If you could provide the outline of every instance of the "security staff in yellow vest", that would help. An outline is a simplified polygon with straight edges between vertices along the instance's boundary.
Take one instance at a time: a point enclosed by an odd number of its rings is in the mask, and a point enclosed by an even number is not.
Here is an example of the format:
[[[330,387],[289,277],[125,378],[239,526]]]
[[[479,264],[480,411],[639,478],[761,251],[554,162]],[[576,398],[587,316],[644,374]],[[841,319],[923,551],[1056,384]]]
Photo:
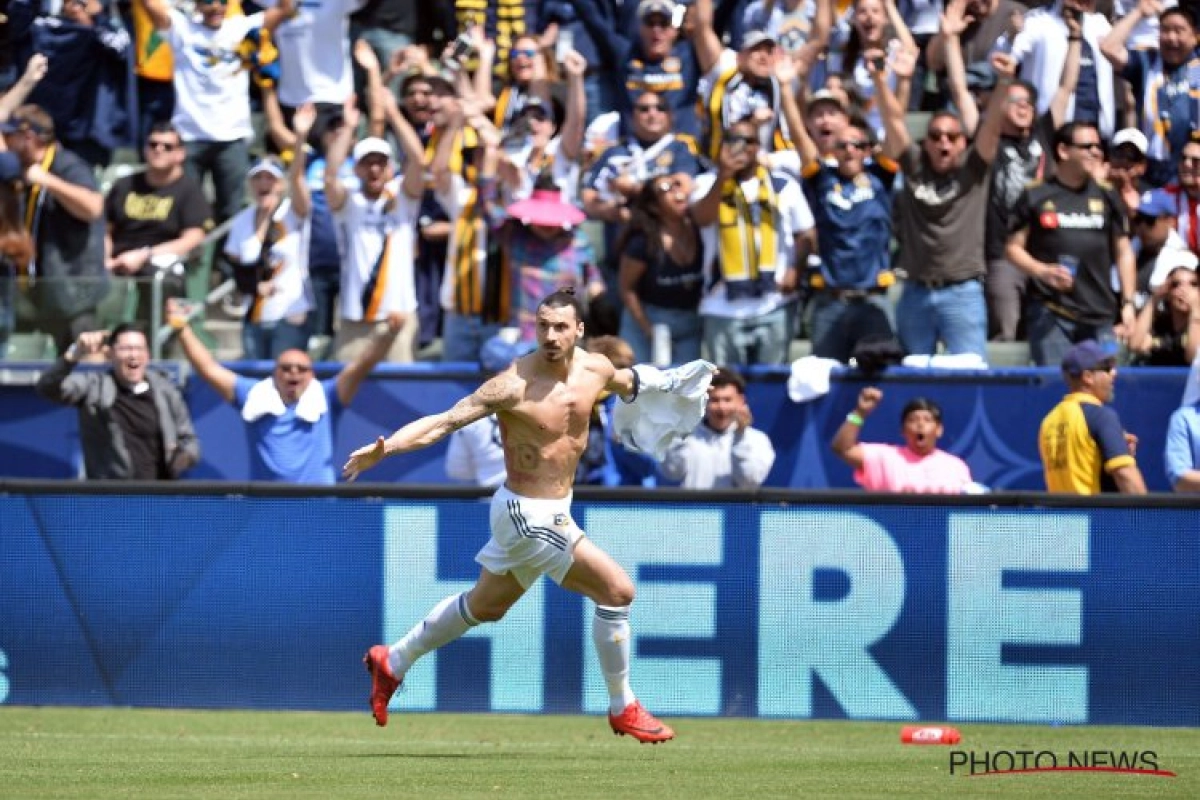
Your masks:
[[[772,154],[772,166],[799,175],[799,162],[782,108],[783,93],[791,90],[791,86],[783,86],[773,75],[778,48],[776,40],[764,31],[748,31],[743,38],[740,51],[736,52],[724,48],[713,27],[712,0],[696,0],[693,7],[694,21],[692,40],[703,77],[698,89],[703,142],[702,152],[715,162],[719,158],[724,131],[735,121],[751,116],[759,125],[760,142],[763,152]]]
[[[691,210],[694,222],[701,227],[705,251],[705,291],[699,309],[703,322],[703,338],[708,358],[727,365],[786,364],[792,335],[799,270],[813,249],[814,219],[799,184],[784,172],[766,167],[759,158],[760,141],[758,124],[749,116],[735,122],[723,131],[716,173],[707,173],[696,179]]]

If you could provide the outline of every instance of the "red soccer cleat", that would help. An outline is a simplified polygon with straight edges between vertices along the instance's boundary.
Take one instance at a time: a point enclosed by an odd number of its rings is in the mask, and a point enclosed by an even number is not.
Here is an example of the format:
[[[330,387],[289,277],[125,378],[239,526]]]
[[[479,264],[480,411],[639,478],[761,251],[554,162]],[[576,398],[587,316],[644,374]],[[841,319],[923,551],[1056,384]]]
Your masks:
[[[372,679],[370,698],[372,713],[378,726],[386,726],[388,719],[388,703],[402,683],[402,679],[397,679],[390,668],[388,647],[384,645],[372,646],[362,660]]]
[[[610,726],[615,734],[632,736],[642,743],[656,744],[674,738],[674,731],[651,714],[636,700],[626,707],[619,716],[609,714],[608,718]]]

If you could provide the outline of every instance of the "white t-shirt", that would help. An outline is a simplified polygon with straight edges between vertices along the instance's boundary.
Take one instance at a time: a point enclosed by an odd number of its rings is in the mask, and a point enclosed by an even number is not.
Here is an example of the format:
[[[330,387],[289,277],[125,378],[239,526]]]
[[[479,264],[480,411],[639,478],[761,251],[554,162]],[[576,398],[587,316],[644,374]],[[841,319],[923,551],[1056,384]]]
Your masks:
[[[506,466],[499,433],[499,424],[495,415],[489,415],[453,433],[450,437],[445,462],[446,475],[455,480],[482,486],[499,486],[506,480]]]
[[[761,91],[748,81],[739,81],[727,93],[723,102],[726,108],[725,119],[730,122],[738,120],[750,115],[760,109],[772,110],[770,92]],[[734,50],[725,49],[711,70],[700,79],[697,90],[698,97],[702,99],[704,108],[708,110],[713,90],[722,75],[737,67],[738,55]],[[773,139],[775,127],[764,125],[759,128],[764,152],[770,152],[775,149]]]
[[[815,223],[810,208],[798,183],[782,173],[776,172],[776,177],[787,177],[777,196],[780,228],[777,232],[777,255],[774,273],[777,283],[782,280],[794,257],[794,236],[813,228]],[[770,313],[792,299],[776,291],[765,293],[760,297],[751,297],[727,300],[724,281],[717,281],[701,300],[699,311],[701,315],[728,318],[744,319]],[[706,286],[711,283],[711,277],[720,276],[717,225],[705,226],[701,233],[705,251]],[[694,203],[707,194],[715,181],[716,173],[710,172],[696,177],[691,202]],[[755,177],[741,183],[742,191],[747,198],[757,197],[760,181]]]
[[[342,104],[353,92],[349,31],[349,16],[365,5],[365,0],[303,0],[298,3],[298,15],[282,23],[275,32],[275,39],[280,55],[280,76],[278,88],[279,103],[291,107],[297,107],[307,102],[318,102]]]
[[[390,312],[412,313],[417,307],[413,271],[415,225],[421,201],[405,195],[397,179],[388,183],[380,197],[370,201],[359,191],[348,192],[345,205],[333,215],[344,235],[344,258],[341,276],[339,306],[342,319],[371,322],[384,320]],[[386,245],[387,250],[370,298],[363,298]],[[368,314],[373,297],[375,307],[372,313]]]
[[[273,276],[274,292],[263,301],[258,323],[277,322],[290,316],[307,313],[312,307],[307,275],[308,229],[307,220],[293,213],[290,201],[285,199],[273,216],[274,224],[280,226],[279,235],[269,251],[268,264],[275,270]],[[245,267],[258,262],[262,244],[255,234],[256,209],[252,206],[242,210],[233,218],[224,251]]]
[[[173,52],[176,101],[172,122],[184,141],[206,141],[229,142],[253,136],[249,95],[249,78],[237,54],[238,46],[250,30],[263,24],[263,14],[227,17],[218,29],[208,28],[196,18],[189,18],[176,9],[171,9],[171,27],[166,36]]]

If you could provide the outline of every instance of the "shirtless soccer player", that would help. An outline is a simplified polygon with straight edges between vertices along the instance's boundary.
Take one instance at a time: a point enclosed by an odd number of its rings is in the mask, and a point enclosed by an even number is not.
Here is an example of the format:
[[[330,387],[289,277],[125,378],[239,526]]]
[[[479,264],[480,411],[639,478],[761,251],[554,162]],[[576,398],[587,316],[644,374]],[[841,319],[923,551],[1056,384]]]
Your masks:
[[[395,644],[371,646],[364,660],[372,677],[371,706],[377,725],[386,725],[389,700],[418,658],[458,638],[477,623],[499,621],[543,573],[563,587],[586,596],[596,604],[592,633],[610,696],[609,724],[614,732],[654,744],[671,739],[675,732],[644,709],[630,689],[630,608],[635,592],[631,579],[617,563],[590,540],[571,518],[570,509],[575,468],[588,440],[589,416],[598,396],[608,390],[631,402],[641,388],[670,389],[670,373],[639,367],[618,370],[604,357],[575,347],[583,333],[582,310],[575,294],[560,290],[542,301],[536,313],[537,349],[518,360],[447,411],[421,418],[351,454],[343,472],[351,480],[386,457],[433,445],[458,429],[495,412],[499,419],[508,479],[492,498],[490,514],[491,538],[476,557],[483,568],[472,590],[445,599]]]

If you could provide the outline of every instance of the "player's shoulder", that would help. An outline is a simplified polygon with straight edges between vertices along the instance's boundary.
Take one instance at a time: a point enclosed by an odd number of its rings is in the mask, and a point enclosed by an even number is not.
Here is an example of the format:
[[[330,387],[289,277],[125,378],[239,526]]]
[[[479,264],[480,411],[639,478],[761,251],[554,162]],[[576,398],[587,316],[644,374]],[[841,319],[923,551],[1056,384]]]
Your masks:
[[[574,355],[575,363],[588,372],[598,374],[606,380],[612,377],[615,372],[615,367],[607,356],[601,353],[595,353],[577,348]]]
[[[524,357],[515,361],[507,367],[489,378],[481,384],[475,393],[476,398],[491,409],[496,410],[508,407],[520,401],[523,397],[527,381],[521,368]]]

